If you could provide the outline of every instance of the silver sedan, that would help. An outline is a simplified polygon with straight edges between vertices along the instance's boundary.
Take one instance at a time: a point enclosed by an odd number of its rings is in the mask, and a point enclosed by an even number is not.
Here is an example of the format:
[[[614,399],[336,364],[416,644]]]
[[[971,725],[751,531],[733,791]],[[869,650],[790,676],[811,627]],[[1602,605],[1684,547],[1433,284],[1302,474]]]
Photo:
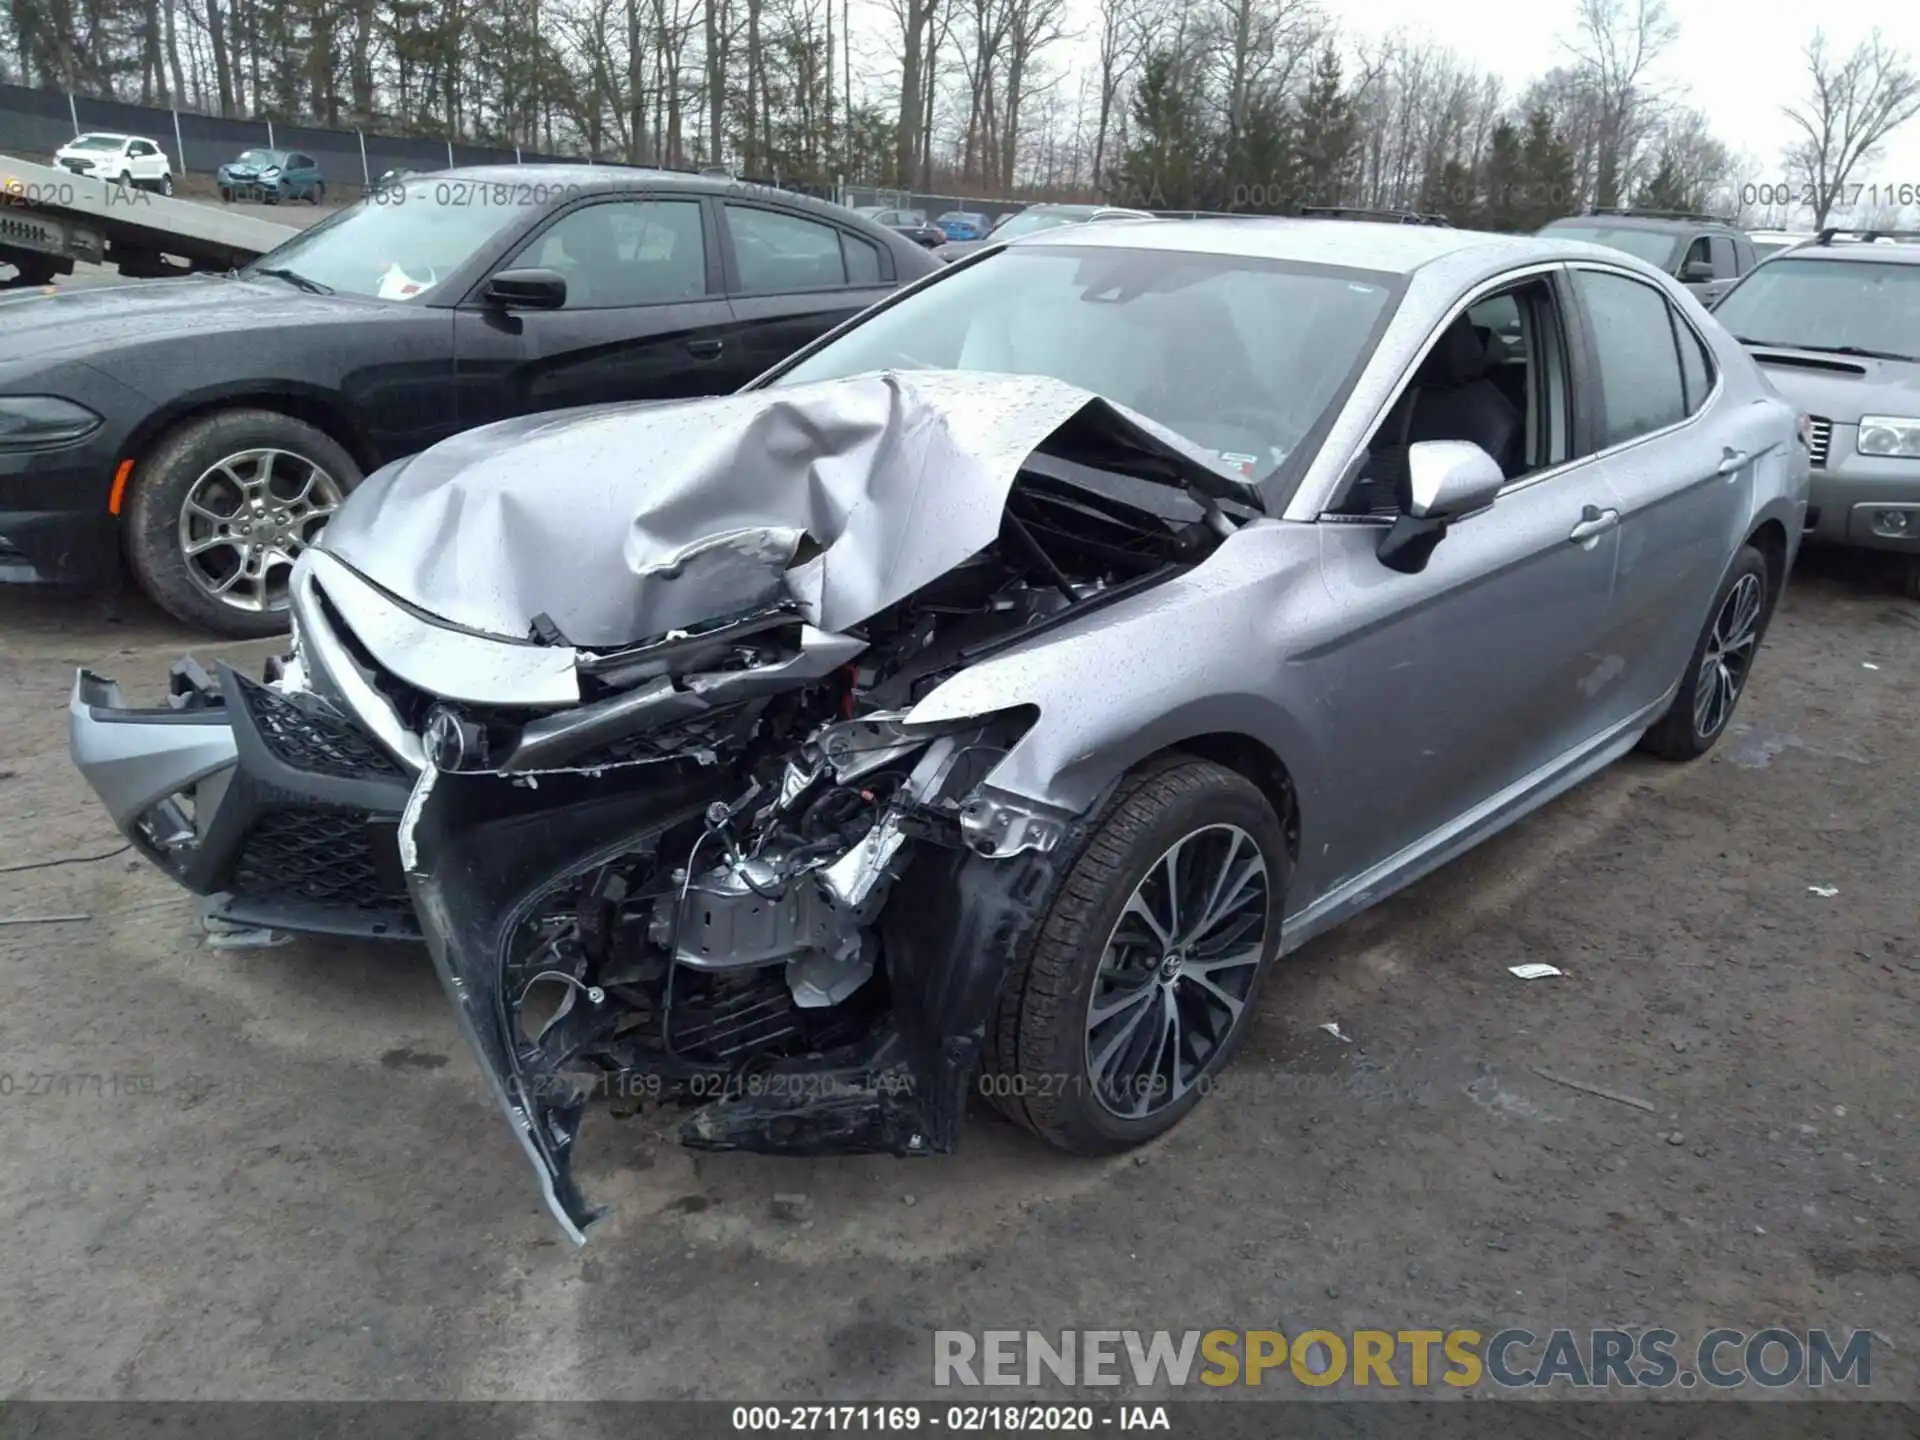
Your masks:
[[[691,1104],[681,1138],[702,1149],[923,1154],[952,1150],[973,1092],[1067,1150],[1110,1153],[1163,1133],[1200,1101],[1252,1024],[1262,980],[1281,955],[1442,864],[1636,747],[1679,762],[1703,755],[1728,729],[1803,532],[1809,468],[1802,420],[1681,285],[1620,252],[1565,241],[1325,219],[1231,219],[1063,227],[963,261],[890,298],[731,397],[538,415],[470,432],[368,477],[294,575],[295,652],[260,681],[181,668],[168,708],[130,711],[109,681],[83,671],[72,698],[74,756],[139,848],[232,920],[422,938],[556,1218],[577,1239],[596,1215],[571,1174],[583,1112],[597,1093]]]

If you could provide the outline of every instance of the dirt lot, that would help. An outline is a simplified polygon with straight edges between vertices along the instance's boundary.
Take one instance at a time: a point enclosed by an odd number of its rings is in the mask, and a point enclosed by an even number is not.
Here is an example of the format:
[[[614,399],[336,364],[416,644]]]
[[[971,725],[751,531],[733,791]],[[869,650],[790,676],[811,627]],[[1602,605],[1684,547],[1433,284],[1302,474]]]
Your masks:
[[[1920,606],[1833,565],[1796,576],[1739,719],[1712,762],[1679,768],[1633,759],[1289,962],[1268,988],[1252,1043],[1218,1095],[1148,1153],[1101,1164],[1066,1160],[982,1115],[958,1156],[915,1162],[692,1159],[647,1120],[589,1130],[587,1190],[619,1211],[578,1251],[560,1239],[417,951],[303,944],[249,953],[205,949],[184,896],[129,856],[0,876],[0,916],[86,914],[85,921],[0,927],[0,1397],[867,1397],[929,1395],[933,1328],[1156,1328],[1665,1325],[1693,1338],[1715,1325],[1873,1329],[1875,1391],[1912,1400],[1920,1342],[1920,1106],[1913,1046],[1920,987],[1920,775],[1910,739],[1920,699]],[[91,664],[151,696],[186,638],[143,611],[110,625],[86,604],[0,597],[0,866],[108,850],[116,838],[65,758],[64,704],[74,665]],[[1532,1068],[1653,1101],[1655,1114],[1550,1082]],[[806,1220],[775,1218],[775,1191],[807,1194]],[[1520,982],[1508,965],[1554,961],[1566,977]]]

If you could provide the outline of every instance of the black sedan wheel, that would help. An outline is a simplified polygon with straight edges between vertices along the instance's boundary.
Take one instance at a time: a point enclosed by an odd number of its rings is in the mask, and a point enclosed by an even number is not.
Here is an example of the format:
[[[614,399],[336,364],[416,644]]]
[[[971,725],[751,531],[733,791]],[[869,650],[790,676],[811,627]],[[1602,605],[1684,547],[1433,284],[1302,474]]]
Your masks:
[[[194,421],[165,436],[137,466],[132,501],[127,514],[127,555],[147,594],[175,617],[220,635],[255,638],[285,631],[289,580],[293,564],[362,476],[358,466],[342,447],[323,432],[291,417],[269,411],[237,410]]]
[[[1688,761],[1706,753],[1726,730],[1745,687],[1771,615],[1774,600],[1771,573],[1765,558],[1757,548],[1746,546],[1739,553],[1716,594],[1708,619],[1669,711],[1644,736],[1640,747],[1663,759]]]
[[[1173,1127],[1202,1097],[1245,1034],[1263,976],[1278,950],[1289,860],[1281,823],[1261,791],[1241,775],[1205,760],[1179,758],[1144,769],[1120,788],[1056,892],[1029,962],[1008,983],[982,1087],[1002,1110],[1058,1146],[1082,1154],[1110,1153],[1143,1143]]]

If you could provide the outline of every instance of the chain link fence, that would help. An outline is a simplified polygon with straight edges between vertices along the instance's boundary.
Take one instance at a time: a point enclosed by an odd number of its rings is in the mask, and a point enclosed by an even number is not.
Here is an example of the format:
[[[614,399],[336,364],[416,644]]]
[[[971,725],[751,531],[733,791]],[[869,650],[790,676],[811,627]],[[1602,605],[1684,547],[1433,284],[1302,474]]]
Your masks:
[[[905,190],[874,187],[843,185],[839,188],[839,203],[849,208],[875,207],[922,211],[930,221],[950,212],[986,215],[990,221],[1026,208],[1029,202],[922,193]]]
[[[213,176],[219,167],[251,148],[294,150],[314,157],[330,190],[350,191],[370,185],[389,170],[435,171],[454,167],[526,163],[594,163],[589,157],[474,144],[426,136],[402,137],[361,130],[338,130],[264,120],[244,120],[0,84],[0,152],[43,161],[81,132],[102,131],[133,134],[156,141],[172,160],[178,174]],[[831,188],[741,175],[741,180],[832,199]]]

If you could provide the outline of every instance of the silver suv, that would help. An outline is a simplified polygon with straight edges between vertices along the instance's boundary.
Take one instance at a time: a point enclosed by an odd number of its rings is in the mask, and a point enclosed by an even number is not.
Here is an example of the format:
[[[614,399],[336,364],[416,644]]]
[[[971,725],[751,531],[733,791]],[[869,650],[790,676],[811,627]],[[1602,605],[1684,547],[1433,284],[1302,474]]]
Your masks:
[[[1721,298],[1713,313],[1750,351],[1779,391],[1809,416],[1811,487],[1806,522],[1809,539],[1843,545],[1903,554],[1906,592],[1920,599],[1920,231],[1845,233],[1827,229],[1814,241],[1769,259]]]

